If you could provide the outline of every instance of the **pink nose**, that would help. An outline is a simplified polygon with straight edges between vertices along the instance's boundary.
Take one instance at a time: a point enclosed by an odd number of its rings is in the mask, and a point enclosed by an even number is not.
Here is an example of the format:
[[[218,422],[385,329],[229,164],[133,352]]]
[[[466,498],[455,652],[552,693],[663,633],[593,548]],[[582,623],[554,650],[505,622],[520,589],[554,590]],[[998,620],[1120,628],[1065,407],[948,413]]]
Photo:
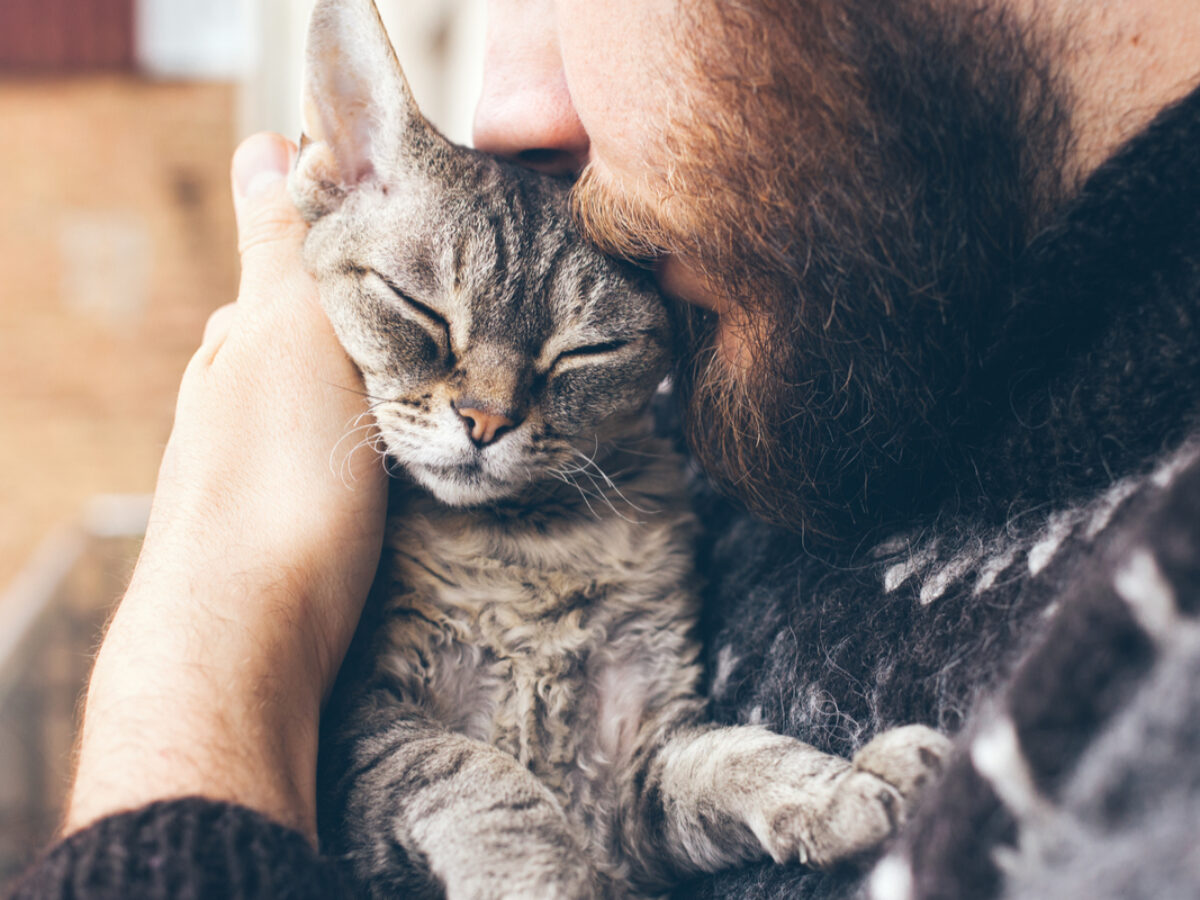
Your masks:
[[[480,446],[489,445],[515,427],[514,421],[507,416],[489,413],[468,407],[456,407],[456,411],[462,419],[472,441]]]

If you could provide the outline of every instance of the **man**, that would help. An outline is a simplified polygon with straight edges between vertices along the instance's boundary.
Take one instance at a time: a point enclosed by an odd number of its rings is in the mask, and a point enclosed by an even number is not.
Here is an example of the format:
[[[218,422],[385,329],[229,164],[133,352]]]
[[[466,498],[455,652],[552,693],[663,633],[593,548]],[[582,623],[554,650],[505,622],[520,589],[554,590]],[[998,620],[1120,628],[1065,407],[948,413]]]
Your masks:
[[[720,718],[759,722],[844,754],[886,726],[916,720],[967,733],[944,782],[872,881],[878,897],[974,897],[1068,885],[1072,896],[1124,896],[1200,879],[1190,848],[1197,798],[1153,822],[1157,855],[1177,862],[1148,868],[1140,829],[1150,824],[1129,794],[1189,783],[1197,738],[1190,725],[1200,692],[1187,692],[1200,644],[1175,635],[1200,600],[1200,470],[1195,463],[1200,227],[1200,95],[1200,13],[1193,3],[925,0],[716,3],[555,3],[558,17],[497,1],[476,146],[534,164],[582,171],[575,206],[591,238],[613,252],[656,260],[664,290],[717,315],[688,314],[688,348],[677,383],[690,445],[711,479],[774,529],[718,502],[707,507],[711,697]],[[712,878],[704,892],[718,896],[841,896],[846,882],[766,867]]]
[[[867,883],[875,897],[1162,896],[1196,893],[1197,711],[1200,490],[1195,448],[1200,282],[1200,18],[1193,1],[841,0],[717,2],[495,0],[476,138],[480,148],[559,171],[581,171],[576,210],[592,238],[612,251],[655,262],[664,290],[680,300],[686,349],[676,384],[690,445],[728,502],[697,486],[710,536],[708,637],[712,703],[719,718],[764,723],[833,751],[848,753],[888,725],[921,720],[960,735],[958,755]],[[242,148],[234,167],[246,273],[238,311],[217,316],[186,378],[143,560],[96,664],[65,841],[26,883],[30,897],[74,883],[133,885],[147,853],[176,881],[224,893],[322,895],[329,871],[294,830],[312,832],[312,758],[316,711],[356,617],[334,599],[364,594],[378,544],[380,486],[368,480],[355,494],[297,492],[296,481],[315,478],[318,438],[347,421],[346,401],[318,387],[348,376],[295,265],[301,229],[282,204],[287,148],[263,138]],[[759,866],[687,887],[686,896],[846,897],[863,887],[861,875]],[[286,450],[264,437],[235,459],[219,448],[230,435],[274,435],[298,413],[315,439]],[[266,354],[268,378],[249,386],[280,323],[293,321],[290,352]],[[303,524],[319,511],[343,556],[333,555]],[[284,457],[297,467],[259,487]]]

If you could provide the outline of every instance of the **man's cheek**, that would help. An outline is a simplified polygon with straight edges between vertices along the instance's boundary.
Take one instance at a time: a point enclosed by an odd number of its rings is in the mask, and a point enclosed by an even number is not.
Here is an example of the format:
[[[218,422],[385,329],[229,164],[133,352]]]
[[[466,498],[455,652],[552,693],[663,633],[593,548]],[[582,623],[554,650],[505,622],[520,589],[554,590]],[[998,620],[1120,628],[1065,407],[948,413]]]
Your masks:
[[[689,80],[684,54],[672,46],[679,29],[679,0],[554,0],[554,13],[562,68],[571,100],[591,143],[593,158],[602,159],[613,174],[625,179],[638,179],[657,155],[654,141],[647,139],[666,122],[677,91],[684,90]]]

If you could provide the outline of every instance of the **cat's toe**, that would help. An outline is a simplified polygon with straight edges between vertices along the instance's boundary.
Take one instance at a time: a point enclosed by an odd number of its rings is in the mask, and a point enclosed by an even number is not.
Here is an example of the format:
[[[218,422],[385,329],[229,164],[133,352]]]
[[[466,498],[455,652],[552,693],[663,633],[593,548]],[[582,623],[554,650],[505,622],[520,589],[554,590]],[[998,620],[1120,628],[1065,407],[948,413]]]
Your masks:
[[[817,792],[808,793],[807,802],[781,805],[770,820],[770,839],[765,842],[769,853],[778,862],[794,860],[822,869],[842,862],[864,858],[878,850],[909,817],[924,789],[938,777],[952,744],[948,739],[926,726],[910,725],[885,731],[862,748],[853,759],[851,765],[838,775],[820,801]]]
[[[950,740],[936,731],[923,725],[910,725],[891,729],[880,734],[858,751],[853,760],[854,769],[871,774],[893,787],[903,801],[900,811],[900,820],[904,819],[915,805],[924,789],[940,775],[944,762],[948,757],[952,744]]]
[[[868,854],[892,835],[900,820],[904,801],[890,785],[870,773],[851,769],[843,774],[824,804],[815,809],[808,803],[782,809],[771,821],[771,841],[767,848],[776,862],[795,860],[821,869]]]

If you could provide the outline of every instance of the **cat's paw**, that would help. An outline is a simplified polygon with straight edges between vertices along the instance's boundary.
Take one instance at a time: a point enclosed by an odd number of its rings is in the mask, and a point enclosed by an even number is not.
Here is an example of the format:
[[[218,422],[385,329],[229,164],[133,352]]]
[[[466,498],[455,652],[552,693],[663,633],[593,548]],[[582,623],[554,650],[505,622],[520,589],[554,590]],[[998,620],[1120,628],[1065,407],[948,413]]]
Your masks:
[[[873,775],[890,786],[901,799],[902,819],[906,817],[929,782],[939,775],[952,745],[949,739],[935,730],[922,725],[908,725],[884,731],[857,752],[852,761],[854,769]]]
[[[924,726],[908,726],[884,732],[861,749],[848,766],[843,760],[841,770],[819,787],[810,784],[799,796],[778,806],[771,814],[765,848],[776,862],[798,861],[821,869],[871,853],[896,832],[912,811],[923,787],[937,776],[951,744],[947,738]]]
[[[840,862],[860,856],[874,849],[891,835],[901,820],[902,800],[891,786],[869,773],[847,767],[818,797],[809,791],[796,802],[783,804],[771,814],[764,847],[777,863],[795,861],[818,868],[826,868]]]

